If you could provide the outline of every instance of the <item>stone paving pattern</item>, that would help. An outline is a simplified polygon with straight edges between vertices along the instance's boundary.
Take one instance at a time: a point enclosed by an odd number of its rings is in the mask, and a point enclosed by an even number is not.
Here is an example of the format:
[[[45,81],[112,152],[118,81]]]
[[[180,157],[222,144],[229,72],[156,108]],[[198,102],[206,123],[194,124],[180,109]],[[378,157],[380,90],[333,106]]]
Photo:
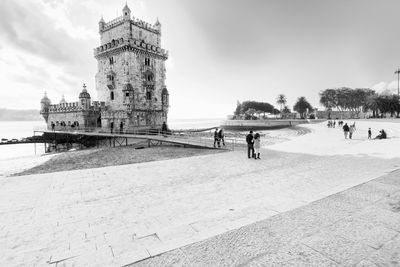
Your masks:
[[[365,219],[361,214],[351,212],[359,212],[372,203],[378,207],[390,205],[379,201],[382,197],[399,189],[396,185],[375,181],[343,195],[339,194],[325,200],[314,202],[380,176],[399,167],[399,158],[387,159],[365,156],[318,156],[279,152],[263,149],[261,160],[247,159],[245,151],[238,151],[194,157],[119,166],[15,177],[0,178],[0,256],[0,266],[119,266],[129,264],[173,250],[160,258],[154,258],[154,264],[168,265],[165,257],[192,265],[262,264],[275,261],[295,264],[296,260],[310,261],[324,265],[335,264],[341,260],[332,256],[326,257],[316,250],[326,250],[325,255],[339,253],[328,249],[323,241],[327,233],[336,243],[359,242],[361,252],[363,244],[374,250],[395,247],[398,233],[395,227],[398,213],[394,213],[390,222],[377,225],[361,240],[355,241],[358,234],[371,227],[372,218]],[[351,232],[330,231],[328,227],[334,223],[341,225],[358,225]],[[386,261],[385,254],[377,254],[370,262]],[[203,240],[237,228],[241,229],[207,241]],[[305,210],[298,209],[289,214],[283,212],[309,204]],[[239,228],[268,218],[272,219],[244,228]],[[315,232],[316,226],[323,227],[319,233]],[[381,208],[383,212],[393,212],[388,208]],[[353,199],[361,200],[354,204]]]
[[[211,238],[206,240],[185,246],[128,266],[281,266],[400,266],[400,169],[374,180],[370,181],[296,209],[273,216],[269,218]]]

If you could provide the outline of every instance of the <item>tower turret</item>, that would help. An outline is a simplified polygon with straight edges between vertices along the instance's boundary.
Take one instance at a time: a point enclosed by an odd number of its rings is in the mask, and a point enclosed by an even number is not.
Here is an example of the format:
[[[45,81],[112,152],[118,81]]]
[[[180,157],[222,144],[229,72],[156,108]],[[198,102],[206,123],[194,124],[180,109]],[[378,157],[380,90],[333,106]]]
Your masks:
[[[42,115],[46,122],[47,124],[49,113],[49,108],[51,104],[51,102],[49,98],[48,99],[47,94],[45,91],[44,96],[41,100],[41,107],[40,114]]]
[[[161,24],[158,19],[157,17],[157,20],[154,25],[154,26],[157,31],[161,32]]]
[[[99,33],[100,33],[104,30],[105,24],[105,20],[104,22],[103,16],[102,16],[99,22]]]
[[[62,95],[62,99],[60,100],[60,104],[63,104],[67,103],[64,97],[64,95]]]
[[[83,109],[89,109],[90,105],[90,101],[91,99],[90,95],[87,91],[86,89],[86,85],[84,84],[83,84],[83,89],[81,93],[79,94],[79,98],[80,104]]]
[[[128,6],[127,3],[126,4],[122,11],[123,11],[123,19],[126,20],[130,20],[131,18],[131,11]]]

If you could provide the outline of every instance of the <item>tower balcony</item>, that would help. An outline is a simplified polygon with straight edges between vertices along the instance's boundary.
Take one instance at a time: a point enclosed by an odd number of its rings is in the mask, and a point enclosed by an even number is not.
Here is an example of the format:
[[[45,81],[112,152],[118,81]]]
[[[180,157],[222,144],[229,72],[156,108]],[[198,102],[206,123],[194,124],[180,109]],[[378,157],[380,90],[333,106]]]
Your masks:
[[[107,80],[107,85],[108,89],[112,90],[115,89],[115,82],[112,80]]]

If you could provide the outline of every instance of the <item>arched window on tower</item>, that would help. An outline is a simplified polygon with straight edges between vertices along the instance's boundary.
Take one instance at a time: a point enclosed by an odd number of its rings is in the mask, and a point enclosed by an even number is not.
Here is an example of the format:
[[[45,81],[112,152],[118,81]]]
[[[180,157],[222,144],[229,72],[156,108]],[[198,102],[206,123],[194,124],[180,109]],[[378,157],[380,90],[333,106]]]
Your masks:
[[[162,91],[162,105],[166,107],[169,105],[169,94],[167,89],[165,87]]]
[[[147,90],[146,93],[146,100],[151,100],[152,96],[152,94],[150,90]]]
[[[145,66],[150,66],[150,58],[147,58],[146,56],[145,61]]]
[[[114,100],[114,93],[112,90],[110,93],[110,99],[113,100]]]
[[[107,77],[107,87],[111,90],[115,88],[115,73],[113,71],[109,71],[111,72],[108,72]]]

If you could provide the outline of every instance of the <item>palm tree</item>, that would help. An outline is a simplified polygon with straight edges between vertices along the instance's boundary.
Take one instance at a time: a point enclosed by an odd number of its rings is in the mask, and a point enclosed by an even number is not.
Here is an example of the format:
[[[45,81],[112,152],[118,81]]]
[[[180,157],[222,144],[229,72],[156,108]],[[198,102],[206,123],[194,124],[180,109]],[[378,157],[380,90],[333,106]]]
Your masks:
[[[287,103],[287,99],[285,95],[283,94],[279,94],[277,98],[276,104],[277,103],[280,107],[280,112],[282,113],[283,108],[286,104]]]
[[[365,104],[364,109],[365,111],[370,110],[373,112],[373,117],[377,117],[378,115],[379,105],[378,100],[379,102],[379,96],[375,94],[373,95],[368,96]]]

